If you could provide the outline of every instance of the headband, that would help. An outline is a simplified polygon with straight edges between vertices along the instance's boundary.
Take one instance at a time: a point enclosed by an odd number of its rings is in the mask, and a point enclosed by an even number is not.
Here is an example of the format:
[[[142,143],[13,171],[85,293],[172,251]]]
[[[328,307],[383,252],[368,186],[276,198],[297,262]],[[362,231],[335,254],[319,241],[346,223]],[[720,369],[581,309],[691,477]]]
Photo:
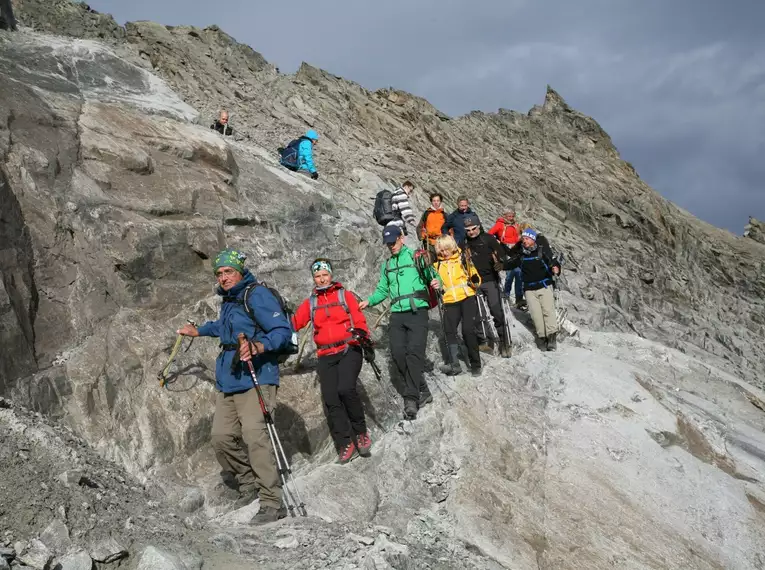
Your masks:
[[[311,271],[313,275],[318,271],[325,270],[332,274],[332,268],[329,262],[325,260],[316,260],[311,266]]]

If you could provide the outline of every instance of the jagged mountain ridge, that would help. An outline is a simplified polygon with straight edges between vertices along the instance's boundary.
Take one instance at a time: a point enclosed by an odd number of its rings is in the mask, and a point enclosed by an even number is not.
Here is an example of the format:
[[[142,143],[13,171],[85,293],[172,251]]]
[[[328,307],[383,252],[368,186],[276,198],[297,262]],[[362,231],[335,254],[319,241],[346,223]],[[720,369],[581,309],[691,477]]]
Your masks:
[[[49,3],[26,0],[18,2],[20,19],[40,29],[52,28],[79,37],[96,37],[110,41],[121,55],[163,77],[207,122],[222,106],[231,110],[234,124],[249,138],[267,148],[274,148],[310,125],[324,135],[319,153],[323,177],[335,186],[356,193],[366,171],[391,181],[411,177],[426,190],[441,190],[452,203],[460,193],[472,194],[475,208],[488,222],[504,204],[513,204],[569,253],[570,269],[580,271],[572,284],[582,298],[602,297],[614,310],[594,325],[629,330],[688,349],[695,347],[727,356],[740,371],[754,381],[765,357],[752,340],[763,333],[764,249],[700,221],[664,199],[642,182],[629,164],[621,160],[610,138],[595,121],[573,110],[549,87],[544,104],[526,115],[501,109],[498,113],[475,112],[451,120],[423,99],[391,88],[373,92],[304,63],[295,75],[282,75],[249,47],[243,46],[212,25],[204,30],[136,21],[120,28],[111,18],[61,0]],[[581,236],[594,236],[607,247],[591,248]],[[707,318],[707,312],[717,315],[719,324]],[[589,275],[597,267],[599,276]]]
[[[762,553],[763,394],[731,374],[730,360],[753,361],[734,349],[748,334],[742,324],[759,309],[758,283],[742,280],[757,264],[758,245],[692,220],[637,181],[595,122],[571,111],[554,91],[530,116],[509,112],[447,119],[422,100],[391,89],[375,93],[305,65],[296,76],[281,76],[267,66],[237,77],[256,93],[245,138],[232,142],[207,130],[208,117],[225,97],[189,80],[207,59],[220,65],[231,46],[221,33],[138,23],[131,43],[102,44],[28,32],[0,35],[0,167],[3,210],[0,309],[2,346],[14,346],[14,358],[2,358],[2,390],[16,401],[61,419],[99,451],[148,484],[165,484],[172,504],[183,493],[171,484],[183,480],[201,486],[204,504],[196,514],[249,557],[267,556],[275,568],[416,566],[439,568],[607,568],[619,563],[638,568],[756,568]],[[482,380],[429,376],[438,400],[422,413],[412,432],[395,430],[396,411],[367,369],[361,376],[377,446],[372,461],[335,466],[309,358],[306,372],[285,374],[276,417],[314,514],[332,530],[324,562],[314,562],[300,549],[284,550],[236,525],[248,512],[222,514],[207,484],[218,476],[209,448],[213,343],[202,338],[181,359],[169,389],[159,390],[154,379],[172,344],[174,328],[187,318],[210,319],[218,310],[210,289],[209,256],[225,244],[246,248],[257,271],[296,299],[308,292],[307,262],[318,252],[336,259],[342,281],[362,294],[372,290],[383,253],[369,210],[372,196],[384,179],[409,175],[426,188],[437,183],[452,198],[470,184],[480,213],[497,211],[510,199],[536,220],[571,259],[563,297],[579,323],[605,329],[630,327],[673,344],[684,334],[708,352],[682,340],[687,356],[631,335],[584,332],[580,341],[565,341],[558,355],[538,354],[521,319],[512,323],[517,355],[508,363],[488,357]],[[272,147],[305,126],[304,114],[331,137],[318,156],[323,178],[313,183],[278,168]],[[387,525],[412,548],[389,547],[387,553],[349,548],[341,524]],[[104,20],[76,5],[45,3],[37,16],[49,29]],[[690,271],[714,266],[706,248],[741,247],[746,265],[722,258],[732,283],[703,290],[721,274]],[[321,552],[322,526],[312,519],[279,529],[311,541],[311,553]],[[517,179],[545,195],[534,207],[518,198],[526,192],[496,186],[493,176]],[[707,310],[727,293],[748,313],[721,315]],[[684,295],[681,281],[661,291],[656,282],[691,275],[697,280],[691,295]],[[487,128],[495,130],[514,163],[482,139]],[[651,205],[642,225],[626,204],[629,198]],[[621,264],[630,250],[641,260],[622,272]],[[210,58],[189,42],[210,41]],[[433,334],[428,357],[440,359]],[[170,90],[147,69],[171,79]],[[581,236],[604,243],[595,252]],[[700,236],[718,240],[714,245],[693,243]],[[384,327],[374,335],[385,344]]]

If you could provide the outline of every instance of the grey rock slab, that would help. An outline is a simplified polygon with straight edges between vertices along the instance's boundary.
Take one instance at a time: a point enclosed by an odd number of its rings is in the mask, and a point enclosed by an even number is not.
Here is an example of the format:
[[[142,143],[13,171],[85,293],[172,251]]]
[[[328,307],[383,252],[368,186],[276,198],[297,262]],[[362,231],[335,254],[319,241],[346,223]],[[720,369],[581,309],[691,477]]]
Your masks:
[[[0,557],[0,570],[10,570],[10,565],[7,559],[3,557]]]
[[[69,554],[60,559],[57,568],[59,570],[92,570],[94,564],[89,554],[86,551],[82,550],[76,553]]]
[[[128,551],[117,540],[112,537],[108,537],[97,542],[92,546],[89,553],[90,553],[91,558],[97,562],[108,563],[121,559],[128,556]]]
[[[44,530],[40,536],[40,541],[53,552],[57,554],[65,552],[71,544],[71,541],[68,527],[64,522],[58,519],[54,519]]]
[[[274,544],[275,547],[281,549],[289,549],[296,548],[299,544],[297,537],[294,535],[290,535],[279,539]]]
[[[50,570],[52,559],[53,561],[53,556],[49,549],[41,542],[36,539],[32,539],[28,548],[23,554],[18,556],[18,560],[25,565],[36,570]]]
[[[147,546],[141,553],[136,570],[188,570],[186,566],[177,555],[168,552],[153,546]]]

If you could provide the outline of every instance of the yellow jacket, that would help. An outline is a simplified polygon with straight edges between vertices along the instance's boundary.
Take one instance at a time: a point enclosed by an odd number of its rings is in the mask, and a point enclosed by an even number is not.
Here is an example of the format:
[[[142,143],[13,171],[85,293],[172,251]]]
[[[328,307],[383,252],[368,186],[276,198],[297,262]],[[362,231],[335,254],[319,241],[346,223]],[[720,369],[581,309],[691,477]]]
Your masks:
[[[434,264],[444,288],[443,299],[443,303],[448,304],[458,302],[475,295],[475,289],[480,285],[481,281],[480,277],[473,265],[469,263],[467,271],[462,259],[462,253],[459,249],[452,256],[446,259],[440,259]]]

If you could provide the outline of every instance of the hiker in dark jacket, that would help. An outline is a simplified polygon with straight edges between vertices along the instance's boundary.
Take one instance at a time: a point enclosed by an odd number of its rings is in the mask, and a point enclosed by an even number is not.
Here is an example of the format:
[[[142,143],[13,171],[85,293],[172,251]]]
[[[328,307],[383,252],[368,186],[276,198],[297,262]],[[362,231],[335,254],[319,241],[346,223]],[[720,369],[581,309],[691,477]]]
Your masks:
[[[228,124],[229,120],[229,116],[227,111],[223,110],[219,113],[219,118],[209,127],[214,130],[215,130],[221,134],[228,136],[233,135],[234,129]]]
[[[356,296],[332,279],[332,266],[328,259],[319,258],[312,263],[311,270],[315,287],[310,297],[297,308],[292,323],[296,332],[309,324],[313,324],[313,336],[317,348],[319,381],[322,395],[326,408],[330,431],[339,454],[339,462],[344,465],[358,455],[370,457],[371,440],[366,424],[363,406],[357,390],[357,381],[362,366],[363,352],[349,329],[361,329],[369,336],[366,320],[360,309]]]
[[[499,279],[499,272],[504,266],[507,256],[507,252],[497,240],[483,231],[477,216],[466,216],[464,220],[466,235],[466,254],[470,262],[476,269],[481,278],[481,283],[479,290],[483,294],[494,322],[499,341],[500,356],[507,358],[511,357],[510,333],[507,327],[501,297]],[[491,352],[492,348],[488,343],[485,321],[478,321],[477,326],[477,334],[482,351]]]
[[[452,234],[456,242],[460,248],[464,248],[466,236],[465,231],[465,219],[468,217],[478,220],[477,225],[481,225],[477,214],[470,208],[468,197],[463,196],[458,197],[458,208],[448,216],[443,226],[442,231],[444,235]]]
[[[259,495],[261,508],[250,524],[260,524],[275,521],[286,516],[286,509],[281,506],[282,491],[271,444],[257,394],[245,361],[251,360],[267,407],[273,414],[279,382],[279,368],[277,351],[290,342],[292,334],[290,323],[278,300],[266,287],[257,285],[254,275],[244,267],[245,256],[235,250],[227,249],[216,255],[213,266],[218,285],[217,292],[223,299],[218,320],[208,322],[200,326],[186,325],[177,332],[190,337],[203,336],[219,337],[221,350],[216,361],[216,402],[212,428],[212,443],[216,457],[223,470],[235,474],[239,484],[240,506],[250,503]],[[242,332],[254,348],[240,349],[238,336]],[[252,312],[252,319],[243,306],[246,289],[248,306]],[[241,439],[247,447],[241,447]]]
[[[3,29],[11,31],[17,31],[17,23],[13,13],[13,8],[11,0],[0,0],[0,29]]]
[[[301,137],[290,142],[287,147],[281,147],[277,149],[280,154],[280,164],[286,168],[294,172],[304,171],[308,173],[313,180],[318,179],[319,176],[313,160],[313,146],[318,143],[319,135],[315,130],[310,129]]]
[[[505,269],[521,268],[524,290],[529,311],[533,320],[537,336],[536,341],[538,347],[542,350],[554,351],[557,347],[557,337],[558,327],[555,308],[553,285],[553,276],[560,274],[560,266],[553,256],[552,250],[546,238],[533,229],[525,229],[521,235],[521,240],[509,251],[509,258],[505,265]]]

